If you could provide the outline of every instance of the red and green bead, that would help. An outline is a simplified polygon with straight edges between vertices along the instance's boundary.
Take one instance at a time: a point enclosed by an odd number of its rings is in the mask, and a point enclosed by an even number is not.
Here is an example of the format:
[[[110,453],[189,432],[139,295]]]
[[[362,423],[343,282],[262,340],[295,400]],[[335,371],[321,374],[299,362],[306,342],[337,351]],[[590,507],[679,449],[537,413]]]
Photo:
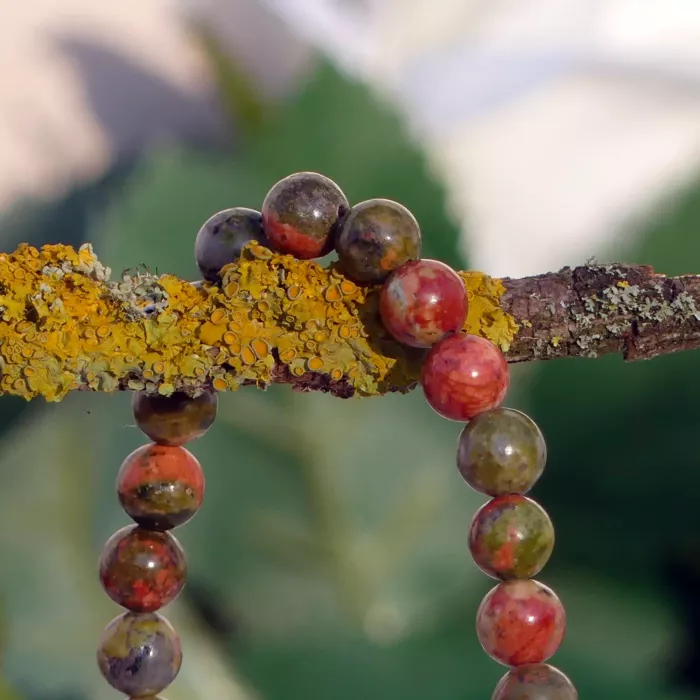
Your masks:
[[[474,516],[469,531],[469,548],[476,565],[489,576],[501,579],[518,579],[531,578],[539,573],[550,558],[554,545],[554,529],[547,513],[534,501],[522,495],[507,495],[495,498],[481,507]]]
[[[431,348],[425,360],[421,372],[421,382],[426,400],[437,413],[450,420],[463,422],[471,420],[483,412],[498,407],[505,397],[509,384],[509,372],[507,362],[499,349],[487,340],[479,336],[463,333],[455,333],[444,338]]]
[[[114,602],[133,612],[154,612],[173,601],[179,594],[184,586],[187,572],[186,556],[178,540],[171,533],[147,530],[138,526],[127,526],[114,534],[105,545],[99,563],[100,580],[105,591]]]
[[[360,284],[377,284],[383,282],[392,272],[408,262],[417,260],[420,255],[422,241],[420,227],[411,212],[402,205],[390,200],[382,199],[373,199],[356,204],[344,220],[337,236],[336,243],[340,269],[351,280]]]
[[[438,261],[424,259],[406,263],[392,274],[383,286],[380,295],[380,314],[384,326],[393,337],[401,343],[412,347],[429,348],[446,335],[461,330],[465,323],[468,307],[464,284],[459,276],[448,266]]]
[[[545,585],[533,580],[513,580],[501,583],[490,591],[483,600],[477,612],[476,628],[479,640],[486,653],[499,662],[508,666],[542,663],[547,660],[557,651],[564,637],[566,625],[566,617],[563,605],[554,592]]]
[[[142,527],[154,530],[168,530],[182,525],[194,516],[202,504],[205,488],[204,476],[198,460],[184,447],[151,443],[138,448],[125,459],[118,473],[116,486],[119,500],[126,513]]]
[[[264,232],[273,249],[301,259],[311,259],[327,255],[334,247],[337,228],[349,209],[349,204],[342,190],[330,179],[317,173],[309,172],[299,172],[291,175],[279,181],[273,186],[264,199],[261,212]]]
[[[457,463],[460,474],[473,489],[481,493],[492,496],[527,493],[535,484],[543,473],[547,456],[546,444],[538,426],[522,412],[509,408],[496,408],[478,415],[467,423],[460,435],[458,444]]]

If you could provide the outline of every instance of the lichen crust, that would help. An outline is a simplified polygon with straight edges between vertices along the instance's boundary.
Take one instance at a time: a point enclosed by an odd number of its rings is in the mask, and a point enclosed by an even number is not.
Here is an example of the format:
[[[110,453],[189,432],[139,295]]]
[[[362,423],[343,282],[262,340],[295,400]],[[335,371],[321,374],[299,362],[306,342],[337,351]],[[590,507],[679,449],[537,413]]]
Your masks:
[[[223,268],[221,285],[188,282],[171,275],[152,275],[147,269],[123,274],[120,280],[110,281],[110,271],[96,257],[91,246],[44,245],[40,250],[22,243],[14,253],[0,253],[0,392],[57,402],[73,389],[111,392],[120,389],[143,390],[167,395],[180,390],[197,395],[210,386],[221,392],[252,383],[262,388],[274,382],[288,381],[303,389],[321,375],[335,394],[366,396],[409,390],[416,384],[424,352],[402,347],[385,333],[378,315],[378,286],[361,287],[346,279],[333,263],[323,268],[318,262],[298,260],[253,243],[245,247],[239,260]],[[499,307],[504,284],[479,272],[460,272],[470,304],[465,330],[488,338],[506,352],[518,329],[514,319]]]

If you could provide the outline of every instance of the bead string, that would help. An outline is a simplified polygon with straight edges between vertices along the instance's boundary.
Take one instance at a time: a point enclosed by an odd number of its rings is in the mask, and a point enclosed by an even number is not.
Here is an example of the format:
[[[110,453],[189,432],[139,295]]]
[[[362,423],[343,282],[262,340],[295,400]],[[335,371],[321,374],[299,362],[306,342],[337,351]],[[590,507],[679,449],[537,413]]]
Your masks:
[[[554,545],[554,530],[546,511],[526,495],[543,473],[547,450],[540,429],[520,411],[501,407],[509,385],[509,366],[500,350],[484,338],[462,332],[469,307],[464,285],[456,272],[442,262],[420,258],[421,234],[417,221],[404,206],[386,199],[372,199],[352,206],[336,183],[317,173],[292,174],[274,185],[263,201],[261,212],[239,207],[218,212],[203,225],[195,240],[195,257],[204,279],[219,285],[222,267],[237,260],[244,246],[253,242],[301,259],[317,258],[336,249],[340,271],[356,284],[381,284],[379,311],[384,328],[401,344],[428,350],[421,371],[421,385],[430,407],[447,419],[466,423],[458,441],[457,466],[464,480],[477,492],[493,497],[474,516],[469,531],[469,549],[476,564],[485,574],[500,581],[483,599],[476,616],[477,636],[487,654],[510,669],[497,685],[491,700],[578,700],[577,690],[561,671],[545,663],[560,648],[566,624],[564,607],[552,589],[533,579],[547,563]],[[132,397],[135,423],[153,442],[134,451],[120,466],[116,488],[123,508],[136,524],[117,531],[106,544],[100,559],[100,577],[106,593],[127,611],[113,620],[104,631],[98,647],[98,664],[107,682],[131,698],[148,698],[162,691],[177,677],[182,659],[180,639],[166,619],[155,612],[176,598],[184,586],[187,566],[184,551],[170,530],[188,521],[200,507],[204,493],[204,478],[198,461],[183,445],[203,435],[215,420],[217,399],[213,389],[192,397],[178,393],[167,397],[139,392]]]

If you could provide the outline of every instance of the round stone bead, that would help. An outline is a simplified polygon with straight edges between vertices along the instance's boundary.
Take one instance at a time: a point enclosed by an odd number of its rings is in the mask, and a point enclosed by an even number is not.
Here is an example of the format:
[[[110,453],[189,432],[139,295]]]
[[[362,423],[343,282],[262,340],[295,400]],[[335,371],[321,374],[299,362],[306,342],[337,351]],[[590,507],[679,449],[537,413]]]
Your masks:
[[[486,595],[477,612],[476,629],[479,640],[486,653],[498,662],[509,666],[542,663],[552,656],[560,646],[565,632],[566,618],[562,603],[553,591],[546,586],[534,580],[511,580],[499,584]]]
[[[392,274],[383,286],[380,295],[380,314],[386,330],[400,343],[414,347],[427,348],[433,345],[448,333],[461,330],[465,322],[467,313],[467,297],[461,278],[448,266],[436,260],[423,259],[406,263]]]
[[[506,579],[516,578],[520,579],[533,577],[540,572],[550,558],[554,545],[554,529],[551,521],[544,509],[531,499],[520,495],[506,495],[494,499],[482,506],[474,516],[469,532],[469,548],[475,562],[484,573],[495,578]]]
[[[356,204],[344,220],[337,236],[336,247],[339,258],[340,268],[347,277],[360,284],[379,283],[385,280],[389,274],[405,263],[419,258],[421,249],[421,233],[418,223],[409,210],[394,201],[383,199],[373,199]]]
[[[167,620],[155,613],[140,614],[125,613],[108,624],[99,641],[97,656],[98,665],[104,677],[111,686],[126,695],[139,698],[155,695],[171,684],[180,670],[182,659],[181,643],[178,635]]]
[[[447,419],[464,422],[470,420],[479,414],[497,407],[504,400],[509,384],[509,372],[507,363],[500,350],[486,339],[466,333],[456,333],[447,336],[434,345],[426,357],[421,372],[421,382],[426,399],[434,410]]]
[[[204,474],[198,461],[185,447],[160,445],[152,443],[136,449],[124,460],[118,473],[116,485],[119,500],[126,513],[137,523],[147,529],[156,530],[167,530],[181,525],[193,517],[202,504],[205,488]]]
[[[349,210],[349,204],[343,192],[333,181],[322,175],[311,172],[299,172],[291,175],[277,182],[265,197],[262,208],[263,229],[272,246],[280,252],[290,254],[301,259],[310,259],[325,255],[333,249],[335,233],[339,222]]]
[[[508,408],[498,408],[478,415],[465,426],[459,438],[457,456],[458,469],[465,481],[478,492],[493,496],[529,492],[544,471],[547,454],[545,441],[537,425],[522,412]]]
[[[137,526],[127,526],[114,534],[105,545],[99,561],[99,574],[104,589],[113,601],[133,612],[154,612],[174,600],[180,593],[185,583],[187,572],[186,556],[178,540],[171,533],[145,530]]]
[[[547,664],[529,664],[514,668],[504,675],[498,684],[492,696],[492,700],[578,700],[578,693],[569,678],[559,670]]]
[[[215,214],[206,221],[197,234],[194,248],[196,262],[204,278],[211,282],[218,282],[220,278],[220,271],[224,266],[237,260],[244,246],[254,240],[263,245],[268,245],[262,226],[262,217],[260,212],[241,207],[222,210]]]
[[[216,392],[206,391],[196,397],[191,397],[182,392],[176,392],[169,396],[164,396],[137,391],[132,396],[132,411],[138,428],[154,442],[165,445],[183,445],[204,435],[214,422],[217,412],[218,400]]]

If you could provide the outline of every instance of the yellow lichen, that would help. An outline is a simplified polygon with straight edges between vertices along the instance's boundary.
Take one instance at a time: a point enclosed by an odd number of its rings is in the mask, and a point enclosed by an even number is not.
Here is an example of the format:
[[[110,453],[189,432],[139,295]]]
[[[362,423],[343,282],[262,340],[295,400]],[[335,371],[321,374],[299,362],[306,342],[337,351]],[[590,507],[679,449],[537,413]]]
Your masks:
[[[256,245],[245,248],[239,261],[224,268],[221,288],[207,283],[194,285],[169,275],[158,276],[142,273],[109,282],[109,270],[98,261],[88,244],[77,250],[63,245],[48,245],[39,250],[23,244],[12,254],[0,254],[0,391],[30,398],[41,395],[52,402],[80,386],[108,392],[121,388],[154,390],[164,395],[183,389],[196,393],[208,384],[221,391],[237,389],[242,383],[270,384],[276,364],[286,365],[291,376],[301,377],[310,372],[324,372],[336,381],[344,380],[359,396],[411,389],[417,379],[423,354],[401,346],[388,336],[378,319],[378,287],[358,287],[332,266],[324,268],[314,261],[297,260]],[[506,351],[518,328],[513,318],[501,310],[502,282],[477,272],[462,272],[470,310],[464,330],[486,337]]]

